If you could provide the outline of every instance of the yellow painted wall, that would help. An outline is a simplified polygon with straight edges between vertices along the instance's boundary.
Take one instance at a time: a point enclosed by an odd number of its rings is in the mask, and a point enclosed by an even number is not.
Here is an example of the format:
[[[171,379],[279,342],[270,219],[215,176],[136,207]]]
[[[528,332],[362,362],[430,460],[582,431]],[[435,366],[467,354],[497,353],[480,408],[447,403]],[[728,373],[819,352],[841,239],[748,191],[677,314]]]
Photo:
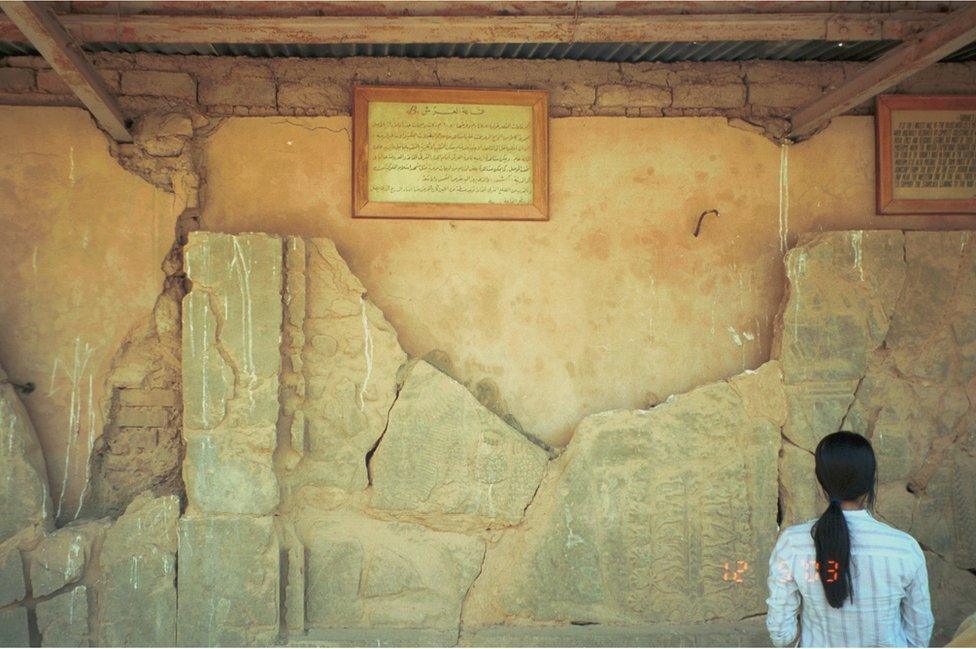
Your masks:
[[[105,136],[97,130],[86,111],[69,108],[10,107],[0,107],[0,362],[14,381],[36,383],[36,391],[23,398],[44,449],[56,506],[61,491],[69,442],[69,482],[61,519],[73,517],[85,471],[90,435],[101,435],[104,376],[128,329],[149,315],[162,284],[161,262],[173,241],[175,217],[173,197],[121,168],[111,156]]]
[[[398,331],[406,351],[419,357],[436,348],[446,351],[463,381],[494,380],[505,402],[527,431],[555,444],[564,443],[582,415],[610,408],[644,406],[690,388],[759,365],[769,354],[772,320],[783,290],[780,256],[780,149],[760,136],[727,126],[722,118],[566,118],[551,121],[551,220],[547,223],[351,220],[350,215],[350,124],[348,118],[229,118],[205,146],[204,227],[223,232],[261,231],[331,237]],[[149,314],[163,279],[159,264],[172,241],[177,205],[173,197],[119,167],[109,153],[106,141],[83,110],[62,108],[1,107],[0,124],[0,361],[13,378],[39,384],[25,400],[46,452],[55,497],[60,491],[68,440],[73,444],[66,511],[73,513],[83,476],[88,433],[101,431],[104,374],[127,330]],[[788,226],[790,243],[801,231],[854,228],[972,228],[974,217],[874,217],[873,127],[871,118],[842,118],[815,139],[788,149]],[[700,239],[690,236],[700,211],[714,208],[722,215],[707,218]]]
[[[553,444],[564,444],[582,415],[607,409],[647,406],[678,392],[755,367],[769,356],[772,322],[782,294],[780,175],[785,168],[788,188],[782,219],[791,245],[801,231],[858,228],[972,228],[972,217],[895,218],[874,216],[873,118],[842,118],[813,140],[782,150],[761,136],[728,126],[723,118],[636,119],[603,117],[557,119],[551,122],[551,220],[545,223],[351,220],[349,118],[229,118],[206,145],[207,185],[203,219],[206,229],[230,232],[258,231],[331,237],[399,333],[403,347],[417,357],[437,348],[448,353],[462,381],[494,380],[511,411],[527,431]],[[699,213],[715,208],[721,216],[707,217],[700,238],[691,236]]]

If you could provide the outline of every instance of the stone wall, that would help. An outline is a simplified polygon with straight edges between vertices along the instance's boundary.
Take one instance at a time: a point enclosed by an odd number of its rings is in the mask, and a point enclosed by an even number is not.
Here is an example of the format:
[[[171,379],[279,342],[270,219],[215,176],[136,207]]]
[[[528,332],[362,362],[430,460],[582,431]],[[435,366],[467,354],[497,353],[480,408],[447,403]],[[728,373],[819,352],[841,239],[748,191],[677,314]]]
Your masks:
[[[782,134],[788,112],[843,82],[865,66],[861,62],[801,63],[762,61],[693,63],[613,63],[578,61],[538,61],[483,59],[401,59],[397,58],[271,59],[134,54],[94,54],[92,60],[128,116],[136,117],[152,111],[194,110],[210,116],[245,115],[348,115],[351,108],[351,90],[353,83],[446,86],[519,87],[549,90],[552,117],[601,115],[639,117],[684,116],[723,116],[762,126],[774,137]],[[8,57],[0,60],[0,104],[81,105],[40,57]],[[903,82],[891,92],[923,94],[971,94],[976,92],[976,63],[938,64]],[[853,114],[871,114],[873,101],[854,109]]]
[[[395,333],[328,239],[191,232],[185,252],[190,289],[183,300],[183,426],[187,504],[182,517],[177,497],[137,496],[118,519],[79,520],[55,531],[42,458],[29,420],[11,384],[0,383],[3,462],[0,484],[18,487],[5,495],[0,553],[0,643],[52,646],[180,646],[348,643],[511,644],[762,644],[766,564],[778,527],[819,512],[810,450],[821,436],[845,425],[871,437],[879,456],[882,477],[876,515],[917,536],[926,554],[937,623],[935,643],[943,642],[976,601],[976,566],[971,537],[976,497],[973,306],[976,256],[971,232],[937,233],[850,231],[811,236],[786,255],[789,290],[778,323],[775,359],[729,380],[706,385],[647,410],[615,410],[585,417],[564,453],[551,453],[480,404],[467,389],[428,363],[403,354]]]

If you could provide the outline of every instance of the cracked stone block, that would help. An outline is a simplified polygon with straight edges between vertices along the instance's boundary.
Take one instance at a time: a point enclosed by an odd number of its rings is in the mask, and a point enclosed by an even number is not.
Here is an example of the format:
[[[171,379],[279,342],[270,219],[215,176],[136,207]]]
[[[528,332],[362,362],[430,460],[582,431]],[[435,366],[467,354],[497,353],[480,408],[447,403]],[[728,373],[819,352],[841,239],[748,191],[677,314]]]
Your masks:
[[[9,608],[11,609],[0,610],[0,647],[26,647],[30,646],[30,637],[28,615],[27,609],[22,607]]]
[[[363,629],[394,628],[443,630],[456,641],[462,601],[480,571],[485,549],[484,542],[479,538],[451,532],[434,531],[413,523],[388,522],[368,518],[357,512],[336,511],[304,524],[300,533],[308,552],[306,613],[310,629]]]
[[[887,332],[891,313],[905,277],[905,265],[903,261],[904,235],[899,231],[853,231],[822,233],[788,252],[785,262],[789,284],[788,299],[777,323],[780,346],[780,359],[787,385],[805,382],[836,382],[859,379],[864,373],[870,352],[879,347]]]
[[[241,514],[256,513],[270,513],[276,508],[279,498],[278,483],[274,474],[271,454],[266,450],[274,448],[275,430],[269,427],[260,432],[252,431],[253,436],[259,435],[265,439],[264,449],[256,452],[251,444],[220,434],[195,434],[187,440],[184,476],[189,494],[194,496],[194,504],[203,511]]]
[[[938,381],[950,379],[955,341],[941,314],[949,314],[960,274],[967,268],[962,262],[967,261],[972,272],[972,244],[965,250],[972,233],[964,232],[910,232],[905,234],[905,256],[908,272],[904,290],[891,323],[891,331],[886,340],[898,369],[905,376]]]
[[[973,455],[976,414],[971,384],[976,372],[976,327],[972,313],[976,307],[976,248],[972,232],[853,232],[820,234],[789,252],[787,265],[790,288],[779,327],[790,417],[783,436],[808,451],[825,435],[842,428],[869,436],[878,458],[879,485],[875,512],[879,518],[913,535],[928,552],[931,590],[937,621],[935,643],[943,642],[971,608],[960,608],[958,602],[975,600],[976,577],[965,571],[976,568],[976,460]],[[785,524],[804,518],[801,512],[821,513],[824,503],[811,504],[813,462],[802,451],[784,442],[781,463],[781,495]]]
[[[291,363],[301,368],[295,408],[302,411],[303,427],[295,437],[303,456],[301,470],[289,477],[294,489],[309,483],[353,491],[365,489],[368,483],[365,459],[383,433],[389,412],[397,394],[397,372],[407,359],[398,342],[396,333],[378,308],[366,299],[366,289],[352,273],[330,239],[312,238],[289,244],[286,256],[286,283],[289,293],[305,305],[305,310],[289,309],[289,322],[295,332],[296,360]]]
[[[184,516],[179,523],[179,559],[177,640],[178,646],[268,646],[277,640],[279,628],[279,545],[272,517],[230,516],[208,516]]]
[[[53,525],[51,518],[52,509],[44,457],[32,424],[24,407],[2,367],[0,367],[0,542],[12,537],[26,527],[36,527],[39,533]]]
[[[780,427],[786,416],[779,364],[772,362],[732,381],[710,384],[645,411],[613,411],[589,416],[580,423],[565,453],[555,461],[519,528],[504,534],[500,542],[489,550],[483,571],[465,606],[465,626],[577,622],[611,624],[687,623],[719,618],[738,619],[765,611],[765,567],[776,533],[777,497],[777,457],[780,445]]]
[[[390,412],[388,427],[374,454],[370,465],[373,488],[371,503],[374,508],[446,514],[466,514],[510,525],[518,523],[544,475],[548,460],[547,453],[478,402],[466,388],[427,363],[419,360],[409,369],[396,402]]]
[[[41,647],[80,647],[89,646],[89,634],[87,588],[82,585],[36,605],[37,624],[41,637]]]
[[[823,498],[814,472],[815,462],[811,452],[784,441],[780,459],[780,501],[782,505],[782,527],[805,522],[821,515],[827,504]]]
[[[98,646],[116,647],[135,646],[168,647],[176,645],[176,624],[177,610],[176,573],[177,529],[180,505],[177,496],[153,497],[147,492],[137,497],[126,509],[124,513],[106,533],[99,557],[100,575],[96,592],[96,611],[95,632]]]
[[[13,542],[0,547],[0,608],[21,600],[26,596],[26,587],[24,577],[24,567],[20,551]]]
[[[92,555],[92,548],[97,539],[104,534],[110,523],[106,520],[70,524],[45,537],[30,554],[30,578],[34,597],[45,596],[80,580]]]
[[[278,488],[272,465],[278,415],[278,377],[281,367],[280,347],[282,319],[282,239],[264,234],[233,235],[193,231],[184,250],[186,271],[193,286],[183,302],[183,366],[184,434],[188,448],[184,468],[189,504],[205,512],[262,514],[271,513],[278,503]]]
[[[795,385],[785,385],[784,390],[788,405],[788,417],[783,433],[785,437],[800,448],[813,452],[820,439],[826,435],[839,430],[852,403],[858,384],[857,380],[831,382],[805,382]]]

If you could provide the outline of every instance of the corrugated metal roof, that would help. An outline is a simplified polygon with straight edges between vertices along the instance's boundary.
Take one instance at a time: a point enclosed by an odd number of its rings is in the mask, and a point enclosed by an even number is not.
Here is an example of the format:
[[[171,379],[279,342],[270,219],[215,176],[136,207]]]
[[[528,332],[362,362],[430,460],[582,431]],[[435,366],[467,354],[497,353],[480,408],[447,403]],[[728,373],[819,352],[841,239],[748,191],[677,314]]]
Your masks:
[[[86,43],[84,49],[90,52],[113,52],[264,57],[332,58],[357,56],[374,57],[449,58],[486,58],[566,60],[618,62],[651,62],[775,60],[786,61],[871,61],[896,46],[900,41],[889,40],[840,42],[833,41],[805,40],[801,41],[731,41],[703,42],[539,43],[477,44],[468,43],[412,44],[217,44]],[[35,50],[23,44],[4,41],[0,43],[0,56],[34,54]],[[976,60],[976,42],[947,57],[944,61],[963,61]]]

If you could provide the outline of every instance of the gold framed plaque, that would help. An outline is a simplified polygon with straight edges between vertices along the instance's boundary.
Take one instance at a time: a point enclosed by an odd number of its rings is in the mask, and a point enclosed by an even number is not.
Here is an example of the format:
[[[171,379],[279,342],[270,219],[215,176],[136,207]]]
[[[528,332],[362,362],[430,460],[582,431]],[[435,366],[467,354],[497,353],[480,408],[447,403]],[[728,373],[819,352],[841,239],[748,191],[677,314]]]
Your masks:
[[[362,218],[548,220],[548,93],[544,91],[406,87],[355,86],[353,109],[353,217]]]
[[[877,209],[880,214],[947,214],[976,213],[976,96],[933,96],[881,95],[876,99],[877,157]]]

